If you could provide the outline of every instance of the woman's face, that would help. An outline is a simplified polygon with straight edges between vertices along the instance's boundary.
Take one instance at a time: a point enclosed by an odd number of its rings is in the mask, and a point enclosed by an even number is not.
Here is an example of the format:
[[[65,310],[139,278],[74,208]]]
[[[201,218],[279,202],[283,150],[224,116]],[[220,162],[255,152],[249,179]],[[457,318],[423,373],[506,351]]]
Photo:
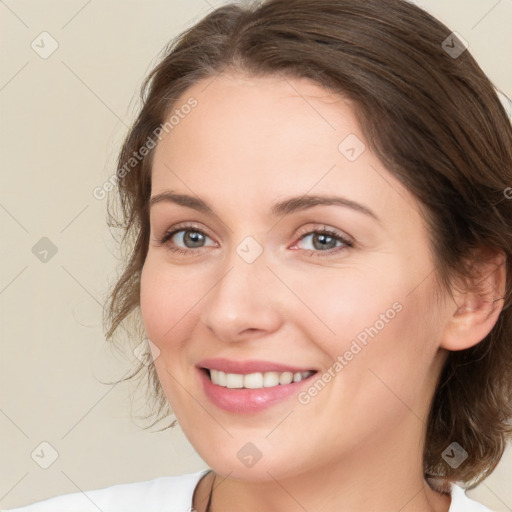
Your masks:
[[[163,390],[183,430],[202,458],[218,472],[242,479],[282,478],[309,470],[350,464],[351,470],[374,460],[397,460],[405,473],[421,468],[421,448],[430,400],[446,351],[439,349],[449,308],[447,301],[434,299],[434,269],[425,226],[416,201],[374,156],[363,136],[353,109],[346,101],[305,80],[220,75],[189,88],[172,110],[179,110],[171,130],[156,147],[153,162],[150,218],[151,235],[141,280],[141,309],[147,336],[157,348],[154,362]],[[157,242],[174,231],[164,244]],[[179,108],[198,101],[194,108]]]

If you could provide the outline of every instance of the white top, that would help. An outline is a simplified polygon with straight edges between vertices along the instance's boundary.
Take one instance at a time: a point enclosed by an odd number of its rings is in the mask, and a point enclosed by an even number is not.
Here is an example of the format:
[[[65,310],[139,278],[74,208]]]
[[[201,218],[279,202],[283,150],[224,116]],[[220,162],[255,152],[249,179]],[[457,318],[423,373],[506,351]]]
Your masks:
[[[179,476],[163,477],[148,481],[116,485],[102,489],[67,494],[48,499],[23,507],[7,510],[4,512],[96,512],[100,511],[106,512],[192,512],[192,500],[194,491],[199,481],[209,470],[204,470],[199,472]],[[451,493],[452,501],[448,512],[493,512],[486,507],[474,501],[467,497],[463,488],[452,483]]]

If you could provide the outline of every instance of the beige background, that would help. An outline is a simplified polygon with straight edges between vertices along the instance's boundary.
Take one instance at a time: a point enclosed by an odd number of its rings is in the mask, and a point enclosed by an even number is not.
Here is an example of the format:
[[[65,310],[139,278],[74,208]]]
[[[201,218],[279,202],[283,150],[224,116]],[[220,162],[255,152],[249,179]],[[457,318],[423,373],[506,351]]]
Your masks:
[[[100,383],[117,379],[130,368],[130,361],[105,346],[101,325],[101,303],[116,272],[115,246],[105,224],[105,201],[96,200],[91,193],[113,173],[116,154],[136,109],[139,84],[168,40],[223,1],[203,0],[127,1],[88,0],[43,1],[6,0],[0,3],[0,39],[2,50],[0,73],[0,138],[2,169],[0,176],[0,328],[1,350],[0,375],[0,508],[14,507],[58,494],[194,471],[205,467],[179,430],[156,433],[141,430],[142,422],[130,417],[143,411],[140,398],[130,403],[133,386],[122,384],[111,386]],[[471,51],[497,86],[512,95],[512,0],[425,0],[420,3],[468,40]],[[469,494],[498,511],[512,510],[512,452],[510,448],[494,474]],[[59,456],[47,470],[40,467],[30,455],[41,452],[41,442],[50,443]],[[51,240],[58,252],[42,263],[31,250],[44,236]],[[50,36],[37,36],[46,30],[59,46],[46,60],[30,47],[34,39],[40,53],[52,49]],[[52,449],[42,447],[47,458]]]

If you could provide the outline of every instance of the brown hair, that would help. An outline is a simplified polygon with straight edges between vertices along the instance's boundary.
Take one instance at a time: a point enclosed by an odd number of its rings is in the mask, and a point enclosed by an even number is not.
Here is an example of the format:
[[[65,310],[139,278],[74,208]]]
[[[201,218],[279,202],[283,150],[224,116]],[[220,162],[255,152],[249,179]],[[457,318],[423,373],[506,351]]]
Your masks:
[[[389,170],[416,197],[424,210],[439,281],[449,289],[456,277],[472,278],[470,256],[478,248],[491,248],[505,253],[507,279],[504,307],[494,328],[484,340],[469,349],[450,352],[439,378],[428,421],[424,452],[424,474],[464,483],[471,489],[496,468],[512,431],[512,312],[510,308],[512,275],[512,203],[503,192],[512,185],[512,126],[493,86],[467,50],[456,56],[447,50],[459,44],[447,27],[419,8],[402,0],[269,0],[252,6],[232,4],[216,9],[169,45],[162,60],[146,79],[142,89],[143,106],[122,147],[118,163],[118,197],[121,210],[116,221],[109,211],[111,226],[121,228],[126,251],[124,268],[108,299],[106,314],[107,340],[134,315],[139,315],[140,276],[148,248],[152,152],[126,172],[126,162],[156,133],[187,88],[202,79],[233,69],[255,76],[274,75],[307,78],[352,100],[368,143]],[[132,375],[145,374],[157,404],[155,415],[170,412],[153,366],[141,363]],[[455,440],[468,452],[468,458],[455,469],[442,459],[442,452]],[[133,326],[140,327],[140,317]]]

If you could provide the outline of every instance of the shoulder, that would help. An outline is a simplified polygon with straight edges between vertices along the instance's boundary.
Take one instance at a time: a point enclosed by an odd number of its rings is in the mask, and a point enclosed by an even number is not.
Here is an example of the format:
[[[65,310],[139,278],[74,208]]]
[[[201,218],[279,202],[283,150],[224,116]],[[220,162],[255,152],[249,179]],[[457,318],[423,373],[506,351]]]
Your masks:
[[[479,503],[469,498],[466,494],[465,489],[457,485],[452,483],[451,490],[451,499],[452,497],[451,505],[448,512],[492,512],[490,509]]]
[[[4,512],[99,512],[138,512],[142,509],[146,512],[160,512],[164,510],[171,512],[190,512],[193,493],[201,477],[206,474],[208,470],[178,476],[162,477],[147,481],[125,484],[120,484],[105,488],[88,491],[66,494],[34,503],[27,506],[7,510]]]

